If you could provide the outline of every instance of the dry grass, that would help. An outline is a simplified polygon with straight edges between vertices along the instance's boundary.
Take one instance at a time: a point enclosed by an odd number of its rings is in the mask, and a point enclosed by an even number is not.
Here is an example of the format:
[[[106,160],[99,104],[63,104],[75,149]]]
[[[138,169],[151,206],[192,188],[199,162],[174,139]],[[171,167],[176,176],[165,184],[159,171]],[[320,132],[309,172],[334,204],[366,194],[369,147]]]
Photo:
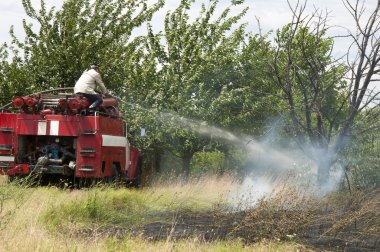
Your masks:
[[[265,239],[281,241],[295,241],[317,247],[338,250],[373,250],[380,247],[380,192],[376,191],[368,192],[357,191],[351,194],[347,192],[341,192],[333,193],[323,198],[314,197],[302,191],[287,187],[284,187],[282,190],[258,201],[255,207],[244,211],[240,222],[233,231],[235,237],[240,237],[248,243],[255,243]]]
[[[0,175],[0,186],[5,185],[7,182],[7,176],[4,176]]]
[[[269,196],[258,201],[255,207],[245,211],[241,222],[235,229],[237,235],[250,242],[258,242],[264,239],[281,240],[293,240],[304,235],[305,231],[310,225],[311,216],[317,216],[318,208],[317,200],[309,196],[301,194],[300,192],[285,187],[281,192]]]
[[[187,183],[171,181],[158,183],[140,190],[131,190],[102,187],[80,190],[64,190],[51,187],[36,188],[0,184],[0,193],[8,198],[2,201],[3,209],[0,213],[1,235],[0,251],[192,251],[314,251],[312,248],[340,250],[351,248],[364,248],[371,249],[379,247],[380,235],[380,192],[335,193],[321,199],[287,186],[277,187],[275,192],[258,201],[254,208],[242,208],[242,210],[226,211],[226,207],[235,184],[231,177],[209,177]],[[88,203],[94,203],[90,209]],[[183,231],[189,231],[185,236]]]
[[[95,191],[100,196],[108,197],[128,193],[124,190],[118,190],[107,188],[97,188],[86,190],[64,190],[51,187],[41,188],[27,188],[8,185],[3,185],[0,190],[4,191],[4,189],[16,191],[25,196],[20,202],[21,207],[16,208],[10,220],[0,232],[2,239],[0,246],[0,251],[189,251],[193,250],[198,251],[288,251],[296,248],[300,251],[307,251],[305,246],[293,243],[283,243],[267,242],[249,245],[243,243],[240,239],[223,240],[207,242],[200,236],[195,236],[179,240],[171,239],[170,235],[166,240],[149,241],[144,237],[128,235],[120,237],[113,234],[107,235],[100,233],[94,233],[90,236],[75,236],[75,232],[67,233],[56,230],[52,231],[46,228],[46,224],[43,217],[49,209],[59,209],[60,206],[74,202],[86,201]],[[183,210],[180,206],[193,211],[197,209],[202,211],[219,202],[223,196],[223,192],[227,192],[231,182],[229,178],[218,179],[214,178],[209,178],[190,184],[183,184],[177,183],[172,186],[161,185],[144,189],[140,191],[131,191],[132,194],[136,193],[136,197],[143,197],[144,201],[155,204],[154,209],[167,209]],[[196,203],[196,207],[188,207]],[[10,208],[15,206],[10,204]]]
[[[186,182],[180,179],[171,178],[167,179],[161,179],[154,182],[151,186],[144,189],[148,195],[149,194],[166,195],[172,201],[171,204],[176,205],[183,209],[186,205],[194,208],[195,209],[210,209],[216,204],[227,201],[228,196],[236,182],[234,178],[230,176],[217,177],[215,176],[206,176],[198,179],[189,180]]]
[[[351,243],[363,246],[375,247],[380,248],[380,191],[374,191],[366,192],[358,190],[360,191],[355,191],[351,194],[347,193],[343,193],[337,194],[325,199],[324,204],[325,209],[327,209],[319,223],[323,223],[324,229],[323,238],[333,238],[346,243]]]

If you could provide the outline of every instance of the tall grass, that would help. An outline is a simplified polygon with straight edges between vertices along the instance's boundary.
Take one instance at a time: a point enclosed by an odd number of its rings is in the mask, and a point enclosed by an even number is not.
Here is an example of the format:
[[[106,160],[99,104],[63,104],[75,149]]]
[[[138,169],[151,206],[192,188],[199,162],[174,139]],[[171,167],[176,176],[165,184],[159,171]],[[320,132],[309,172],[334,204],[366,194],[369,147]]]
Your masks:
[[[7,182],[7,176],[0,176],[0,186],[2,186],[6,184]]]
[[[114,188],[98,186],[88,190],[82,190],[79,197],[67,197],[64,201],[51,204],[41,216],[42,221],[46,223],[51,231],[59,231],[64,233],[71,232],[80,232],[83,230],[95,230],[100,228],[104,230],[117,227],[127,229],[158,221],[170,223],[177,212],[192,212],[209,211],[217,204],[225,201],[223,194],[227,191],[228,183],[225,179],[208,178],[191,183],[174,182],[169,186],[161,183],[151,187],[139,190],[123,189],[114,190]]]
[[[238,223],[231,232],[232,236],[241,238],[249,243],[255,243],[263,240],[288,241],[295,241],[304,243],[313,246],[338,250],[373,250],[380,247],[380,191],[355,191],[351,193],[343,191],[331,193],[327,196],[322,198],[311,195],[302,190],[289,186],[285,186],[280,190],[264,197],[259,200],[253,208],[243,208],[245,212],[239,212],[241,216]]]
[[[26,181],[20,181],[16,183],[7,184],[7,180],[5,176],[0,176],[3,178],[0,182],[0,230],[6,229],[9,222],[13,219],[17,212],[23,205],[27,200],[31,192],[28,188],[28,185]]]
[[[293,187],[286,185],[257,201],[254,207],[238,209],[228,207],[230,193],[236,186],[232,177],[209,177],[186,182],[180,181],[159,181],[151,186],[137,190],[122,189],[100,185],[94,188],[77,190],[61,189],[53,187],[34,187],[11,184],[0,184],[0,193],[2,197],[1,224],[0,235],[2,239],[0,251],[190,251],[314,251],[313,247],[320,249],[342,249],[359,244],[368,249],[378,246],[380,226],[380,193],[356,191],[351,194],[343,192],[335,193],[323,198],[315,197]],[[182,235],[188,229],[199,231]],[[161,236],[149,236],[161,232]]]
[[[225,182],[211,178],[210,180],[193,184],[181,185],[177,183],[173,186],[161,186],[146,188],[139,190],[116,189],[111,187],[101,186],[89,189],[75,190],[60,189],[53,187],[31,187],[2,183],[0,192],[8,197],[3,201],[4,209],[12,209],[12,215],[4,211],[9,217],[7,223],[0,231],[1,238],[0,251],[114,251],[120,249],[130,251],[172,251],[174,247],[183,248],[194,246],[199,249],[212,251],[214,246],[210,244],[203,244],[200,239],[196,244],[193,239],[177,242],[148,242],[143,238],[133,236],[129,232],[133,226],[141,226],[145,223],[157,221],[172,221],[172,215],[180,211],[201,211],[209,209],[220,200],[220,191],[212,190],[212,186],[223,187]],[[229,242],[215,243],[215,247],[230,247]],[[231,246],[244,248],[234,243]],[[121,237],[118,230],[123,232]]]

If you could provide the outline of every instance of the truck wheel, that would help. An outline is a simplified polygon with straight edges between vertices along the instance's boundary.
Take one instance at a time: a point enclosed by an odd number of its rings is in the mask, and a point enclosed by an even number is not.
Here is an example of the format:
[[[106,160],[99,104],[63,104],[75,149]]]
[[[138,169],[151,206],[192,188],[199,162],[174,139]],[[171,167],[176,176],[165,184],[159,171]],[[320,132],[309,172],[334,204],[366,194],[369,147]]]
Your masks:
[[[120,167],[116,164],[114,163],[112,166],[112,171],[109,182],[112,183],[116,184],[116,185],[120,183],[121,182],[121,178]]]
[[[15,179],[15,176],[8,175],[7,181],[8,183],[12,183]]]

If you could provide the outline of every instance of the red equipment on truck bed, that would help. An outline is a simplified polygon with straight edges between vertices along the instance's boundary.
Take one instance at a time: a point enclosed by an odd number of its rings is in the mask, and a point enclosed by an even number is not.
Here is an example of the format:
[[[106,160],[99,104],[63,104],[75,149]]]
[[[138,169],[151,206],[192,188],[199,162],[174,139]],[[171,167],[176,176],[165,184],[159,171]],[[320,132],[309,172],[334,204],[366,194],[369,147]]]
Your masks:
[[[76,179],[102,179],[110,181],[120,178],[131,183],[135,183],[137,174],[139,150],[130,146],[128,141],[126,124],[117,107],[118,99],[114,97],[107,97],[95,112],[88,109],[89,103],[86,98],[70,94],[48,94],[40,93],[35,95],[14,98],[12,103],[1,108],[0,113],[0,174],[7,175],[11,178],[33,174],[39,174],[47,178],[55,176]]]

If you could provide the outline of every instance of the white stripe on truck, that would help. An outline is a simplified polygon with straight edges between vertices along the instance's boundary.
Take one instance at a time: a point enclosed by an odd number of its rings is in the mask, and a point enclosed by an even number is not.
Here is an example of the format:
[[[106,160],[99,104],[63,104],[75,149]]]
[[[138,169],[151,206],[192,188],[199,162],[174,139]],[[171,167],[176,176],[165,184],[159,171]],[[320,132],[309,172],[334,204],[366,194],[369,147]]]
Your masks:
[[[50,135],[54,136],[58,136],[59,134],[59,121],[50,121]]]
[[[0,156],[0,161],[11,162],[15,161],[14,160],[14,157],[12,156]]]
[[[124,147],[127,145],[127,141],[126,137],[120,136],[102,135],[102,146],[117,147]]]
[[[46,135],[47,127],[47,122],[45,121],[39,121],[38,124],[38,128],[37,135]]]

